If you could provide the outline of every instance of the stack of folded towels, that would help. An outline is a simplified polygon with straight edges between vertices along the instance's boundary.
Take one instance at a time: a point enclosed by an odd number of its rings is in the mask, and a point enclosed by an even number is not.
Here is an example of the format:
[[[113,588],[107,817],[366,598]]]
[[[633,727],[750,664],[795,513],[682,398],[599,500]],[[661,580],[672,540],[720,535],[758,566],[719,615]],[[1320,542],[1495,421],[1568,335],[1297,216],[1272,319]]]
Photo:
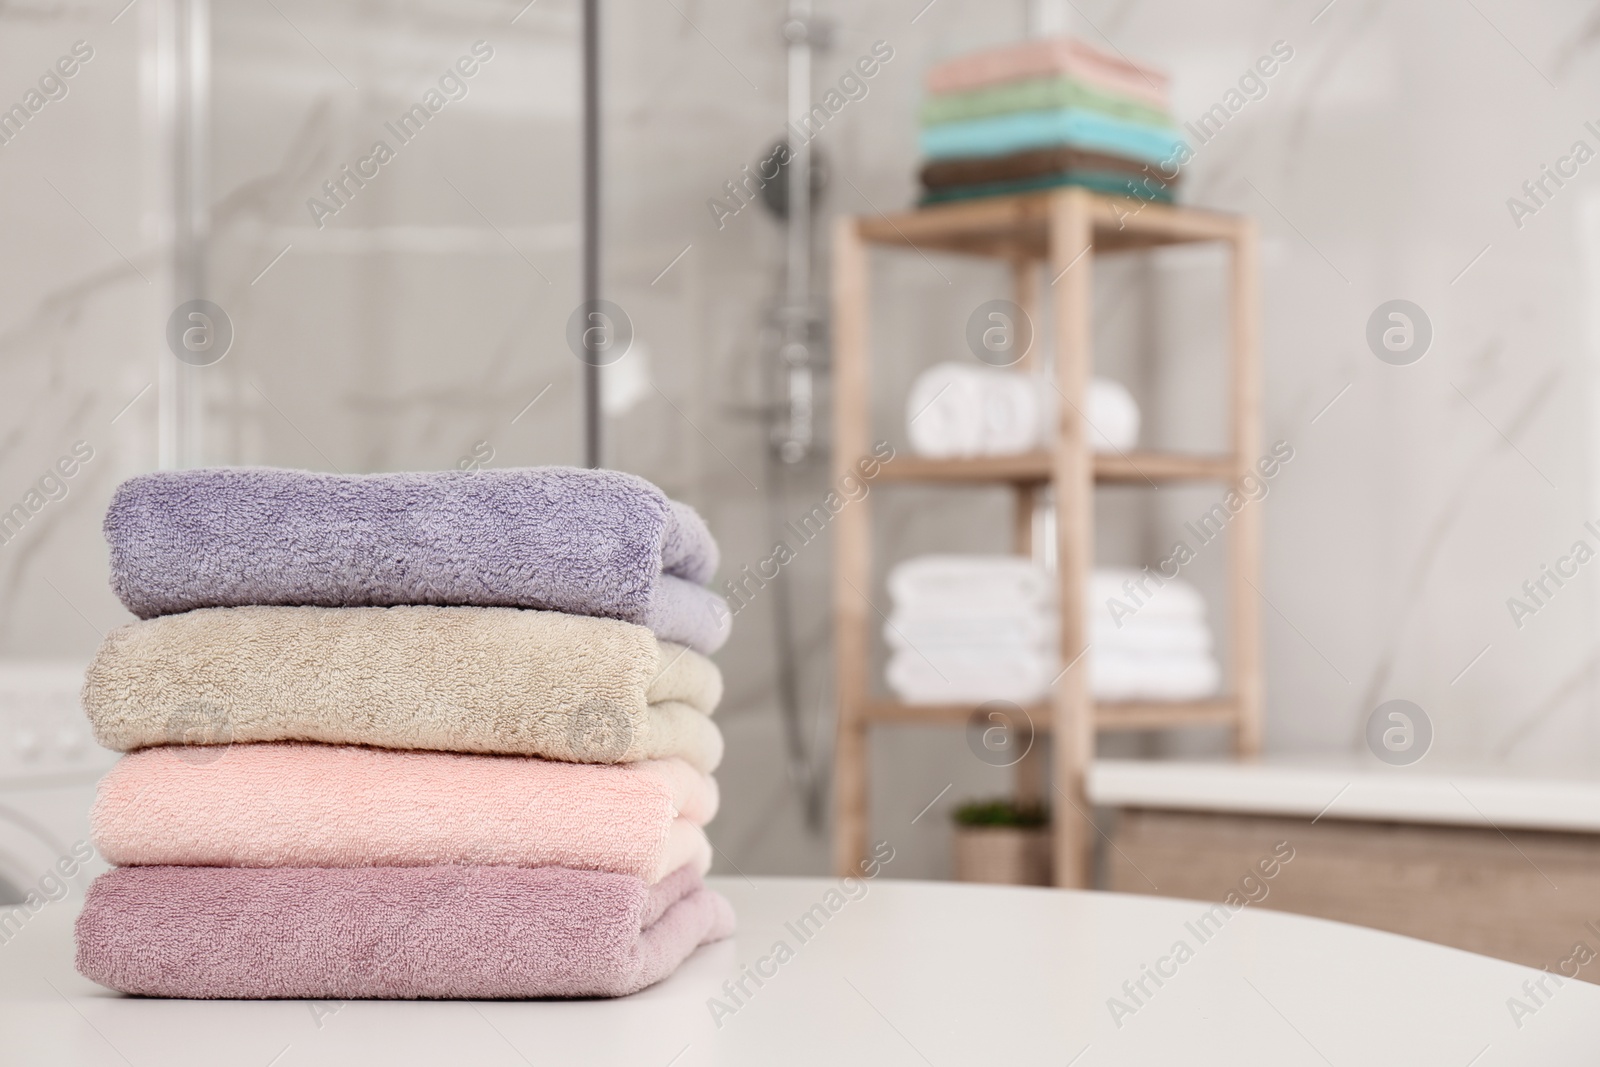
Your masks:
[[[926,369],[914,380],[906,402],[907,436],[914,453],[932,458],[965,458],[1016,454],[1054,446],[1060,395],[1048,379],[1035,373],[950,361]],[[1130,392],[1118,382],[1097,378],[1090,382],[1084,413],[1093,450],[1103,452],[1124,451],[1136,445],[1140,426],[1140,409]]]
[[[887,668],[887,683],[900,699],[912,704],[955,704],[1002,700],[1025,703],[1043,699],[1062,670],[1054,578],[1040,565],[1020,556],[928,555],[900,563],[887,579],[893,607],[883,633],[892,653]],[[1189,582],[1172,578],[1159,587],[1139,571],[1107,568],[1092,572],[1089,594],[1089,649],[1083,660],[1094,698],[1105,701],[1202,699],[1217,693],[1221,670],[1214,658],[1203,598]],[[1129,591],[1128,582],[1142,582],[1149,595]],[[1108,606],[1113,600],[1121,605],[1114,615]]]
[[[77,927],[79,971],[128,994],[203,998],[502,998],[625,995],[664,978],[699,945],[731,934],[732,908],[701,882],[712,854],[703,826],[715,814],[722,739],[711,718],[723,684],[708,655],[727,637],[727,606],[705,586],[717,567],[717,549],[700,516],[643,480],[616,472],[540,468],[345,477],[272,469],[205,469],[137,476],[117,489],[105,521],[115,593],[140,620],[110,633],[88,671],[82,699],[100,744],[127,754],[102,782],[92,818],[96,846],[115,867],[92,885]]]
[[[1063,37],[1031,41],[962,55],[931,68],[925,81],[928,94],[921,111],[924,203],[1019,193],[1067,184],[1147,200],[1171,202],[1177,169],[1174,161],[1184,143],[1171,117],[1167,75],[1098,50],[1078,40]]]

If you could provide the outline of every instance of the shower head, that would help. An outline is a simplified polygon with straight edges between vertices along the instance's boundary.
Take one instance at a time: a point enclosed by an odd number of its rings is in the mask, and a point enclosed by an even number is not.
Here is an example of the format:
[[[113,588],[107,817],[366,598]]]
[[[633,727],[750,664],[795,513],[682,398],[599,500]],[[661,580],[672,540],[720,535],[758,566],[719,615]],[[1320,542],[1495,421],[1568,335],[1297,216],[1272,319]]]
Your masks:
[[[789,215],[789,188],[788,173],[793,158],[786,141],[780,140],[773,145],[763,157],[773,161],[777,169],[776,175],[762,185],[760,192],[763,205],[779,220],[787,220]],[[810,193],[813,206],[820,202],[827,185],[827,167],[826,159],[818,148],[810,147]]]

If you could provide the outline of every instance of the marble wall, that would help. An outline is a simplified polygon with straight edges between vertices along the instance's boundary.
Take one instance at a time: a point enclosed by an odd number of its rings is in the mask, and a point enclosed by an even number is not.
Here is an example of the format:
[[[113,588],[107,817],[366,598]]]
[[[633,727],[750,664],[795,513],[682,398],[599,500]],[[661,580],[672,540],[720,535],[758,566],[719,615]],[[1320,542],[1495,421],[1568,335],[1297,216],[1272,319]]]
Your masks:
[[[1234,0],[1204,8],[1154,0],[1085,0],[1072,13],[1083,36],[1172,71],[1178,117],[1196,119],[1280,40],[1294,55],[1189,164],[1184,200],[1259,218],[1265,247],[1266,436],[1296,449],[1266,504],[1267,745],[1276,750],[1354,750],[1374,705],[1401,696],[1427,709],[1441,756],[1543,762],[1596,757],[1596,579],[1587,566],[1518,626],[1506,604],[1600,519],[1592,439],[1600,205],[1588,167],[1535,201],[1521,188],[1591,133],[1600,23],[1583,5],[1393,5],[1370,0]],[[235,349],[200,376],[200,445],[205,461],[355,470],[449,467],[492,450],[494,466],[580,458],[579,375],[563,334],[578,295],[577,20],[572,0],[256,4],[212,2],[209,293],[235,322]],[[23,499],[51,463],[84,440],[95,458],[0,551],[0,657],[84,657],[125,614],[107,590],[99,516],[116,480],[157,463],[156,394],[173,283],[147,55],[162,3],[0,5],[0,102],[18,100],[80,39],[94,55],[0,152],[0,406],[0,507]],[[644,474],[703,510],[721,537],[729,574],[769,553],[771,521],[805,513],[827,488],[820,465],[780,471],[764,459],[767,331],[784,253],[779,226],[756,205],[720,222],[706,204],[781,133],[784,93],[780,5],[710,0],[628,3],[606,5],[606,288],[635,324],[635,348],[608,376],[607,463]],[[826,836],[808,824],[799,781],[825,777],[829,734],[828,545],[817,542],[790,567],[798,703],[812,766],[795,772],[779,718],[776,595],[756,600],[720,658],[729,680],[724,810],[714,828],[721,870],[790,874],[824,869]],[[829,168],[823,215],[901,209],[913,200],[919,74],[933,59],[1023,34],[1027,4],[818,2],[833,37],[814,65],[818,92],[881,39],[895,57],[817,139]],[[1096,339],[1103,368],[1136,389],[1155,443],[1199,447],[1219,440],[1220,261],[1189,250],[1109,265],[1096,277]],[[943,257],[879,257],[880,436],[902,440],[898,394],[922,364],[962,356],[966,313],[1008,286],[1000,271]],[[878,834],[902,843],[903,876],[946,873],[950,803],[1005,786],[951,731],[902,730],[876,744]],[[882,556],[1006,547],[1004,499],[997,493],[880,492]],[[466,87],[332,215],[306,206],[480,40],[494,51]],[[1210,494],[1109,493],[1098,536],[1105,558],[1152,562]],[[1399,297],[1425,308],[1435,333],[1427,357],[1407,367],[1380,363],[1364,340],[1373,309]],[[1152,753],[1215,747],[1199,736],[1118,744]],[[1201,557],[1195,580],[1216,592],[1219,560]]]

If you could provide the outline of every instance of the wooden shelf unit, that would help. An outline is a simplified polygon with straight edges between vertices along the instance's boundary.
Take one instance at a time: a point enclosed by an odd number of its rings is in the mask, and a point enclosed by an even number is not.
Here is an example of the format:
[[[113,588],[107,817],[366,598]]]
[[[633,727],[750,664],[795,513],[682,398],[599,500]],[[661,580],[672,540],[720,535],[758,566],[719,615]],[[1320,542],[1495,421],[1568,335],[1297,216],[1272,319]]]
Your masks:
[[[1259,362],[1259,267],[1255,224],[1250,218],[1130,200],[1070,189],[944,205],[888,216],[841,218],[836,225],[833,252],[834,459],[836,476],[850,475],[871,447],[870,247],[995,257],[1011,263],[1018,304],[1037,322],[1042,299],[1052,302],[1056,385],[1065,399],[1054,449],[1012,456],[942,461],[902,455],[882,466],[877,482],[1013,486],[1016,552],[1032,554],[1032,517],[1039,490],[1048,484],[1054,492],[1061,663],[1072,663],[1085,652],[1085,597],[1094,560],[1093,513],[1095,484],[1150,485],[1210,480],[1224,486],[1250,473],[1261,454]],[[1207,456],[1141,451],[1097,455],[1081,417],[1091,375],[1091,279],[1098,254],[1192,242],[1223,242],[1230,252],[1229,455]],[[1088,887],[1095,830],[1084,785],[1097,731],[1161,729],[1202,725],[1230,726],[1238,755],[1251,756],[1260,750],[1262,700],[1259,588],[1260,508],[1250,505],[1234,515],[1228,527],[1230,694],[1216,699],[1181,702],[1095,702],[1089,690],[1087,670],[1073,667],[1056,682],[1046,704],[1024,709],[1037,731],[1052,735],[1053,777],[1036,744],[1016,766],[1018,797],[1053,802],[1057,885]],[[866,598],[873,587],[870,496],[841,511],[837,518],[834,595],[837,720],[834,778],[834,858],[837,874],[851,874],[868,851],[868,735],[875,724],[968,724],[975,706],[912,706],[874,696],[871,632],[880,614]]]

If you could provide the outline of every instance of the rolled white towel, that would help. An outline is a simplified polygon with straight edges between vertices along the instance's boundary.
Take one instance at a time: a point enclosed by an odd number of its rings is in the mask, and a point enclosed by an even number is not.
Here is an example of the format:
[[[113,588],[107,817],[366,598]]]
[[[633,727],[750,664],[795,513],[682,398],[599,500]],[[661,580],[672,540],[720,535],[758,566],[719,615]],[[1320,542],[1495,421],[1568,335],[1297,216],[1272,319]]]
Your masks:
[[[1130,391],[1120,383],[1111,379],[1093,378],[1089,385],[1084,413],[1088,421],[1091,446],[1095,452],[1120,452],[1133,448],[1137,443],[1141,422],[1140,410]],[[1061,397],[1055,387],[1047,380],[1035,376],[1017,375],[1032,379],[1041,404],[1037,447],[1048,448],[1053,443]]]
[[[1047,412],[1039,380],[1034,375],[992,368],[965,368],[979,371],[982,376],[981,388],[984,395],[982,455],[1008,455],[1026,452],[1038,447],[1046,428],[1045,418]]]
[[[932,458],[955,458],[1015,454],[1051,445],[1057,423],[1060,397],[1055,387],[1041,375],[965,363],[945,362],[919,373],[908,393],[906,406],[907,434],[913,453]],[[1085,415],[1089,422],[1092,447],[1097,451],[1122,451],[1135,446],[1140,426],[1140,411],[1130,392],[1118,382],[1095,378],[1089,385]]]
[[[906,414],[908,439],[914,453],[933,458],[956,458],[982,455],[986,452],[985,398],[988,391],[982,368],[971,368],[955,363],[942,363],[922,372],[914,382],[908,394]]]
[[[1096,378],[1091,380],[1089,387],[1087,416],[1091,425],[1091,437],[1095,451],[1125,451],[1134,447],[1137,443],[1141,426],[1141,414],[1137,403],[1129,390],[1119,382],[1110,379]]]

